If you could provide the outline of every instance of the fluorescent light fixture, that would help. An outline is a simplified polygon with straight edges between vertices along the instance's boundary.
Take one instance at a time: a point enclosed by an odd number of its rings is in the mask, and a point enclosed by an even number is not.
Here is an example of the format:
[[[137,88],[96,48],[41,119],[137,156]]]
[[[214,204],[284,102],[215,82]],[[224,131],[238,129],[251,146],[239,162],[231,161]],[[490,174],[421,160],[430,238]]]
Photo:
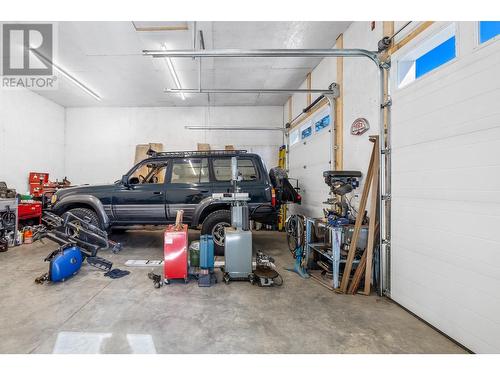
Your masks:
[[[40,53],[36,50],[31,50],[35,55],[49,64],[56,70],[73,83],[95,99],[101,102],[102,98],[98,94],[78,79],[69,73],[63,68],[52,61]]]
[[[181,84],[170,57],[165,57],[164,59],[172,77],[173,77],[175,83],[177,87],[177,89],[181,89]],[[180,95],[182,99],[183,100],[187,99],[186,98],[183,92],[179,92]],[[165,45],[162,45],[162,49],[166,51],[167,49]]]
[[[54,64],[53,63],[54,68],[60,73],[74,84],[79,87],[89,95],[93,97],[95,99],[99,101],[103,100],[100,96],[83,83],[60,67]]]

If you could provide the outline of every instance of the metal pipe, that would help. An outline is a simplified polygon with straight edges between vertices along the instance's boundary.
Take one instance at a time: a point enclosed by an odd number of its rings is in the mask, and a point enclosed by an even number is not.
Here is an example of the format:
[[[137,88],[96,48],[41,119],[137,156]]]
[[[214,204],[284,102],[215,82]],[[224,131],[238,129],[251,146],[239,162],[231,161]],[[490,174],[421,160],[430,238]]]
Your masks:
[[[324,90],[322,89],[258,89],[254,88],[242,89],[200,89],[186,89],[166,88],[163,92],[170,93],[215,93],[213,94],[222,93],[251,93],[274,94],[303,93],[322,93],[320,94],[329,93],[334,94],[334,92],[329,89]]]
[[[379,208],[380,232],[379,240],[380,258],[380,274],[381,278],[380,291],[381,295],[385,295],[390,296],[390,251],[391,247],[390,240],[390,198],[390,185],[391,181],[390,176],[391,148],[390,150],[390,117],[387,115],[387,134],[384,122],[384,111],[390,110],[389,97],[386,98],[384,88],[386,83],[389,90],[389,67],[380,66],[379,70],[380,96],[379,138],[380,165],[379,174],[380,193]]]
[[[335,136],[336,132],[336,125],[337,123],[335,115],[336,103],[336,98],[332,95],[325,95],[329,103],[330,109],[330,115],[331,127],[330,131],[331,133],[330,146],[331,144],[330,151],[330,170],[336,170],[336,162],[335,158],[336,142]]]
[[[386,106],[386,132],[385,155],[385,165],[384,170],[385,174],[385,195],[390,198],[385,201],[385,229],[386,249],[385,253],[386,261],[385,265],[386,269],[385,274],[385,282],[383,292],[390,297],[391,285],[390,279],[391,261],[391,241],[392,237],[391,232],[391,219],[392,197],[391,178],[392,168],[391,164],[392,160],[391,123],[391,114],[392,100],[390,94],[390,69],[385,69],[385,84],[387,88]]]
[[[178,58],[193,57],[321,57],[367,57],[379,65],[380,61],[377,52],[363,49],[251,49],[247,50],[243,49],[218,49],[214,50],[170,50],[166,51],[162,50],[143,50],[143,55],[155,57],[159,58],[164,57]]]
[[[286,130],[282,127],[272,127],[250,126],[215,126],[195,125],[188,125],[183,128],[191,130],[223,130],[228,131],[226,130],[245,131],[278,131],[282,132]]]

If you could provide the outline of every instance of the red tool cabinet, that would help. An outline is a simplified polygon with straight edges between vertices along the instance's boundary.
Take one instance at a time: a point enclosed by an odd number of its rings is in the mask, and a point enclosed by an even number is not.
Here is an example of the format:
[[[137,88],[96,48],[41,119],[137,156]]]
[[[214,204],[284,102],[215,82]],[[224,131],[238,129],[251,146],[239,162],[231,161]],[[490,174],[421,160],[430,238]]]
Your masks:
[[[44,172],[30,172],[29,175],[29,180],[30,194],[36,197],[39,197],[43,195],[43,191],[45,186],[49,183],[49,174]]]
[[[186,283],[188,280],[188,226],[181,224],[179,225],[168,225],[164,234],[164,280],[167,285],[171,279],[183,279]]]
[[[34,202],[24,203],[22,202],[18,204],[18,221],[21,221],[31,219],[36,219],[38,222],[38,224],[41,224],[42,212],[42,204],[39,202]]]

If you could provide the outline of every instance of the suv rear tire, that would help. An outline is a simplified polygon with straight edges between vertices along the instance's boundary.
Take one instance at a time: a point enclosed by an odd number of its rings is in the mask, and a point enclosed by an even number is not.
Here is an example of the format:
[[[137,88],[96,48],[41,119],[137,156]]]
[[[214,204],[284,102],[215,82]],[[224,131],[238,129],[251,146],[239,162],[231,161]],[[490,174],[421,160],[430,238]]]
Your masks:
[[[228,210],[218,210],[211,213],[207,216],[203,222],[201,230],[201,234],[208,234],[213,236],[214,242],[214,249],[215,255],[224,255],[224,228],[231,225],[231,212]]]

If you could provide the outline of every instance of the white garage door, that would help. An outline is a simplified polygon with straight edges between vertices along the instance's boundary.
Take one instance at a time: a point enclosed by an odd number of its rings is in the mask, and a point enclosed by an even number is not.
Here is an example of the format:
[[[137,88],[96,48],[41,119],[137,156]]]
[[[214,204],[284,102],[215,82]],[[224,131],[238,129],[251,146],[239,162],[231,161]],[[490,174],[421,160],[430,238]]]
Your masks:
[[[330,169],[330,165],[331,133],[330,134],[331,125],[325,127],[317,131],[315,124],[331,112],[328,105],[296,128],[299,139],[296,143],[290,146],[288,157],[289,157],[289,178],[298,179],[303,204],[299,205],[288,205],[290,213],[298,213],[312,217],[322,217],[323,207],[327,207],[323,203],[328,197],[329,191],[329,187],[324,183],[323,172]],[[311,135],[302,140],[301,133],[302,130],[306,131],[309,126],[311,127]],[[296,181],[291,181],[294,185]],[[294,138],[291,134],[290,139]]]
[[[496,38],[481,44],[477,40],[477,23],[454,23],[457,51],[456,58],[402,88],[397,88],[402,79],[401,68],[406,69],[403,60],[447,25],[436,24],[412,44],[393,57],[392,97],[393,101],[392,204],[391,295],[393,299],[474,352],[500,352],[500,41]]]

